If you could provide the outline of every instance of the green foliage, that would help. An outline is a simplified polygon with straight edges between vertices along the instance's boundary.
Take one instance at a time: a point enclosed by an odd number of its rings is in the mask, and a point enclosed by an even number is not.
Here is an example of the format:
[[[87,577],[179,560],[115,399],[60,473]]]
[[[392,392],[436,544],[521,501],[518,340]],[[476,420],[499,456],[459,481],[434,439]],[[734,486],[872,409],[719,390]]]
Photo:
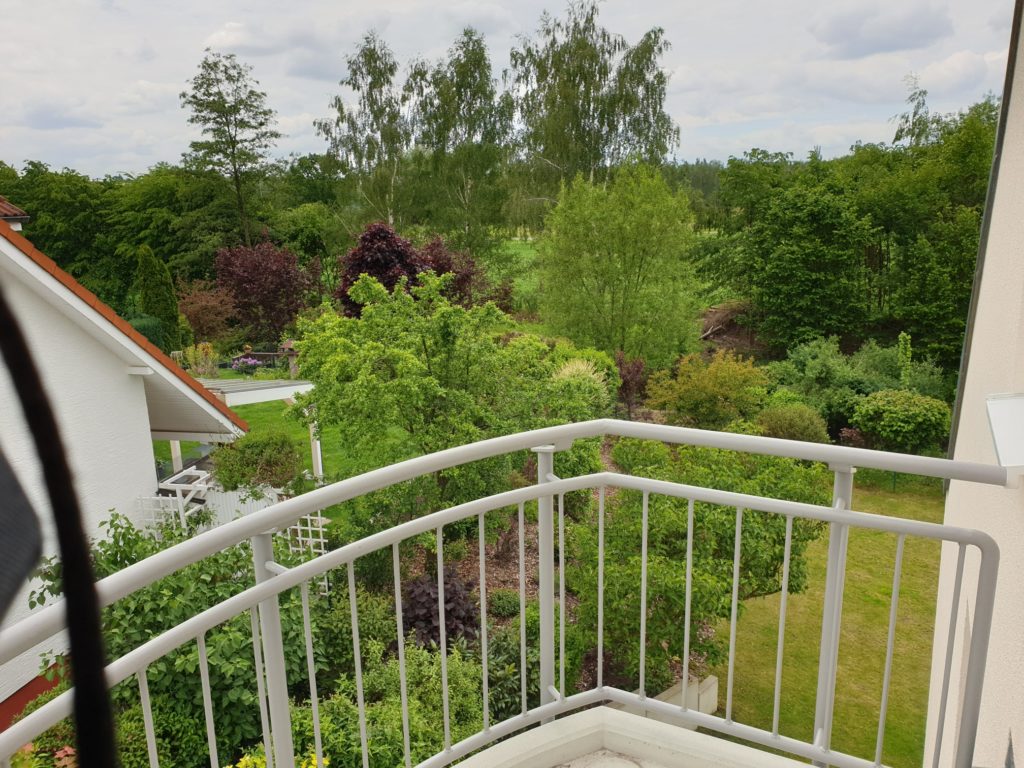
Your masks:
[[[830,442],[825,421],[814,407],[800,403],[784,405],[775,405],[767,408],[757,415],[755,421],[764,436],[809,442],[824,443]]]
[[[138,249],[136,270],[134,279],[135,307],[135,315],[158,319],[160,326],[159,340],[150,337],[164,352],[181,349],[181,335],[179,327],[179,315],[177,299],[167,266],[159,260],[148,246],[143,246]]]
[[[350,296],[362,305],[360,318],[346,318],[330,312],[300,323],[300,374],[315,383],[315,389],[303,397],[303,406],[315,405],[317,422],[322,426],[336,425],[353,473],[488,437],[577,419],[604,416],[611,399],[607,393],[602,397],[595,376],[554,376],[574,354],[563,348],[556,353],[538,337],[525,334],[502,334],[510,321],[491,304],[469,308],[453,305],[444,295],[445,280],[428,274],[407,293],[401,283],[390,293],[367,276],[355,283]],[[508,487],[509,477],[522,466],[524,456],[496,458],[441,472],[346,504],[343,519],[346,536],[360,536],[435,509],[479,497]]]
[[[851,356],[842,354],[837,338],[818,339],[800,345],[790,350],[785,360],[767,366],[777,383],[813,407],[825,418],[830,434],[837,436],[840,430],[847,427],[861,397],[883,389],[898,389],[904,377],[913,390],[933,398],[944,399],[951,395],[950,382],[933,363],[911,360],[901,372],[898,347],[882,347],[872,341],[867,342]]]
[[[371,765],[400,765],[404,761],[398,658],[391,657],[381,643],[371,642],[366,644],[362,660],[367,734]],[[439,652],[408,643],[405,650],[411,754],[414,765],[444,750],[444,731],[439,727],[442,704]],[[354,681],[347,676],[340,679],[337,694],[321,699],[319,706],[324,755],[331,760],[331,768],[361,767],[359,714]],[[457,646],[450,648],[447,665],[452,743],[456,742],[478,732],[482,727],[480,679],[480,665]],[[307,755],[314,747],[311,709],[307,704],[292,707],[293,736],[296,752]]]
[[[694,349],[697,339],[695,277],[687,256],[692,238],[692,216],[684,193],[672,193],[660,175],[648,166],[620,168],[609,185],[596,185],[578,178],[561,192],[558,206],[547,216],[545,234],[538,240],[542,318],[554,331],[613,355],[619,349],[631,356],[641,356],[658,366],[667,364],[677,353]]]
[[[421,61],[412,64],[406,92],[412,92],[412,116],[417,145],[430,153],[430,180],[433,202],[430,219],[436,228],[445,233],[454,248],[468,250],[477,258],[485,258],[498,251],[504,221],[502,206],[505,191],[500,170],[509,152],[512,106],[510,94],[499,97],[486,44],[482,35],[471,28],[465,28],[445,57],[432,67]]]
[[[684,356],[678,363],[673,376],[668,371],[660,371],[652,375],[648,383],[648,407],[665,410],[670,423],[708,429],[720,429],[735,420],[752,418],[761,408],[767,395],[769,378],[765,370],[754,365],[752,360],[743,358],[728,350],[718,350],[709,362],[697,355]]]
[[[315,121],[315,128],[328,142],[330,154],[338,160],[345,172],[358,179],[359,191],[376,216],[386,218],[389,225],[394,225],[395,199],[403,153],[409,148],[411,132],[404,106],[407,100],[395,78],[399,68],[391,48],[373,31],[363,37],[355,53],[346,57],[346,75],[339,83],[355,94],[355,103],[347,104],[340,95],[331,99],[330,108],[335,112],[331,117]]]
[[[252,583],[252,555],[246,543],[216,553],[123,598],[102,610],[102,629],[109,657],[118,658],[163,632],[242,591]],[[219,749],[227,755],[241,744],[255,740],[260,733],[258,702],[252,683],[255,675],[249,615],[242,613],[207,633],[206,641]],[[197,644],[187,643],[146,668],[150,693],[167,711],[166,722],[160,727],[169,743],[195,743],[206,743]],[[128,519],[116,513],[101,524],[107,535],[92,544],[93,571],[99,579],[186,539],[191,534],[172,523],[153,531],[139,531]],[[290,680],[300,680],[307,674],[300,597],[295,591],[281,595],[286,667]],[[34,601],[61,594],[61,564],[55,557],[45,562],[39,573],[43,585],[31,596]],[[135,686],[120,686],[112,692],[117,712],[128,710],[138,701]],[[202,764],[206,751],[200,747],[182,757],[188,768]],[[286,565],[296,562],[283,548],[274,558]]]
[[[659,479],[818,504],[828,504],[831,477],[823,467],[781,458],[689,447],[672,450],[661,444],[625,439],[615,445],[612,458],[625,469]],[[647,683],[649,693],[667,686],[679,669],[683,643],[687,501],[652,495],[649,501],[647,654]],[[623,675],[634,685],[639,667],[639,615],[636,597],[640,585],[641,493],[621,492],[606,502],[605,541],[604,641],[610,667],[606,674]],[[736,510],[697,503],[695,511],[691,641],[691,670],[716,661],[725,649],[711,629],[718,619],[729,616]],[[780,590],[786,523],[784,517],[750,511],[743,513],[740,600]],[[597,609],[596,593],[597,521],[590,520],[570,528],[569,540],[573,566],[567,570],[568,585],[579,598],[576,625],[582,647],[594,647]],[[795,520],[793,532],[790,590],[799,593],[806,583],[805,547],[820,533],[820,524]]]
[[[784,349],[817,336],[842,333],[857,333],[867,319],[867,308],[859,289],[862,279],[859,258],[870,235],[870,221],[859,215],[849,200],[824,186],[808,183],[782,190],[768,199],[764,216],[756,221],[748,231],[744,248],[751,284],[751,297],[758,319],[760,337],[779,348]]]
[[[348,599],[334,584],[335,591],[331,599],[316,600],[311,606],[319,630],[316,638],[318,648],[323,657],[324,671],[319,677],[322,681],[330,681],[331,686],[342,675],[351,674],[354,669],[354,654],[351,630],[351,613]],[[357,605],[361,650],[371,643],[378,643],[391,648],[396,642],[397,631],[392,593],[372,592],[360,584],[357,588]]]
[[[950,426],[950,408],[944,402],[906,390],[881,390],[866,397],[859,402],[851,420],[853,425],[864,432],[874,446],[881,449],[909,453],[915,453],[936,448],[948,437]]]
[[[293,482],[300,474],[302,467],[302,458],[297,441],[284,432],[260,432],[251,432],[232,443],[225,444],[216,448],[211,455],[218,482],[227,490],[243,489],[258,498],[264,487],[283,488]]]
[[[522,127],[521,141],[536,175],[545,180],[548,190],[581,174],[591,181],[603,178],[605,172],[635,157],[652,164],[661,163],[678,139],[678,130],[664,108],[668,76],[659,63],[669,46],[660,27],[649,29],[635,45],[629,45],[623,37],[599,26],[599,3],[589,0],[569,5],[564,19],[543,14],[535,37],[521,37],[519,46],[511,50],[511,88],[517,94],[516,115]]]
[[[518,615],[520,610],[519,590],[512,589],[501,588],[489,590],[487,594],[488,607],[488,613],[498,618],[511,618]]]

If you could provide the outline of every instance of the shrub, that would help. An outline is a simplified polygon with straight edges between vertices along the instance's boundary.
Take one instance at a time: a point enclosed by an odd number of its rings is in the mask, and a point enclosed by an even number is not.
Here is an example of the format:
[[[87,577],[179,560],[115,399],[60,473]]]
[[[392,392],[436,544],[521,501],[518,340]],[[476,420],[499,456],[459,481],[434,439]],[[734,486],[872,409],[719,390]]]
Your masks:
[[[295,480],[301,472],[302,459],[297,442],[284,432],[271,431],[262,433],[256,432],[250,433],[234,442],[216,448],[211,455],[217,480],[227,490],[244,489],[256,498],[262,493],[261,488],[266,486],[281,488]]]
[[[159,321],[162,333],[161,344],[151,338],[164,352],[180,349],[179,320],[179,308],[168,268],[153,252],[148,246],[141,246],[138,251],[134,288],[136,314],[155,318]]]
[[[414,632],[417,640],[420,644],[436,643],[440,641],[437,579],[435,575],[426,573],[406,583],[403,592],[403,620],[406,631]],[[450,641],[458,637],[475,638],[479,629],[479,603],[472,593],[473,584],[462,579],[453,567],[447,566],[444,575],[445,620],[446,638]]]
[[[615,360],[621,383],[618,390],[618,400],[625,407],[627,418],[632,419],[634,411],[642,401],[646,394],[648,374],[645,361],[642,357],[629,358],[620,350],[615,353]]]
[[[828,503],[831,477],[825,468],[779,457],[751,455],[705,448],[679,447],[672,451],[651,441],[620,440],[612,452],[617,461],[652,478],[817,504]],[[686,500],[652,495],[649,500],[647,583],[648,606],[646,659],[648,693],[654,693],[677,676],[682,656],[688,511]],[[641,570],[641,493],[621,491],[606,501],[605,544],[604,636],[607,662],[605,679],[619,675],[621,685],[635,685],[639,667],[639,617],[637,600]],[[714,663],[723,653],[723,643],[709,631],[719,619],[729,616],[736,509],[697,503],[695,511],[691,641],[691,664]],[[748,511],[743,515],[740,599],[765,595],[779,591],[786,523],[783,516]],[[595,519],[570,527],[567,585],[578,597],[575,630],[580,648],[589,649],[596,645],[596,590],[598,545]],[[815,522],[796,520],[793,528],[790,591],[801,592],[807,580],[806,548],[822,528]]]
[[[767,408],[759,414],[755,420],[763,435],[771,437],[809,442],[830,443],[825,421],[815,409],[805,404],[797,404],[781,405]]]
[[[648,384],[648,407],[665,410],[670,423],[707,429],[719,429],[739,418],[750,419],[760,410],[766,397],[769,378],[764,370],[755,366],[752,360],[741,357],[728,350],[719,350],[708,363],[697,355],[687,355],[680,360],[673,376],[661,370],[651,377]]]
[[[389,656],[381,643],[369,642],[362,659],[366,722],[370,765],[404,765],[402,718],[398,663],[396,658]],[[440,726],[442,699],[440,675],[440,655],[437,650],[407,644],[405,651],[411,755],[414,765],[444,750],[443,730]],[[324,756],[330,759],[331,768],[357,768],[362,765],[359,734],[360,730],[355,686],[351,677],[341,679],[337,694],[323,698],[319,706]],[[452,647],[447,659],[451,738],[454,743],[480,731],[482,724],[480,679],[480,665],[457,646]],[[314,745],[311,707],[306,703],[292,708],[293,744],[298,754],[309,754]]]
[[[187,369],[193,376],[210,377],[216,377],[218,372],[217,362],[218,358],[210,342],[201,342],[195,345],[187,347],[183,350],[183,354]]]
[[[518,615],[520,610],[520,598],[519,593],[516,589],[499,588],[487,592],[488,612],[493,616],[506,619],[514,617]]]
[[[341,279],[336,294],[347,316],[359,317],[362,310],[361,303],[350,296],[350,291],[362,275],[369,275],[390,291],[404,278],[410,285],[427,266],[410,241],[398,236],[393,229],[383,222],[377,222],[369,225],[360,236],[357,246],[339,260]]]
[[[236,320],[237,314],[233,294],[225,288],[218,287],[210,281],[197,280],[190,283],[180,283],[178,287],[178,305],[180,311],[187,319],[197,340],[214,342],[219,341],[229,333],[231,323]]]
[[[231,365],[232,370],[246,375],[253,374],[262,364],[260,360],[249,356],[243,356],[235,359]]]
[[[939,400],[905,390],[883,390],[864,397],[857,406],[852,419],[853,425],[862,431],[873,447],[907,453],[917,453],[924,450],[935,448],[948,437],[951,416],[949,406]]]
[[[278,342],[286,328],[306,304],[307,295],[320,277],[300,268],[296,255],[286,249],[279,249],[266,240],[252,247],[239,246],[218,251],[215,261],[218,287],[231,295],[239,320],[249,331],[252,337],[260,341]]]

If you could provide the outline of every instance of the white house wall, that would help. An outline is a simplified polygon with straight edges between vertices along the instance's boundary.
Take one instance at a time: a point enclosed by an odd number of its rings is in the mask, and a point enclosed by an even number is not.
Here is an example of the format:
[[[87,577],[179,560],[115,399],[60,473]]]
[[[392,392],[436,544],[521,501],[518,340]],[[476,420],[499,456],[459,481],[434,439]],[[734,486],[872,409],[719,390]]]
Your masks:
[[[1019,54],[1013,62],[1015,87],[1007,106],[1008,116],[994,197],[990,206],[990,219],[983,271],[976,293],[972,338],[964,376],[954,459],[997,464],[986,412],[986,395],[1024,391],[1024,62]],[[1011,736],[1017,750],[1016,761],[1019,765],[1024,748],[1024,487],[1008,490],[953,481],[946,500],[945,523],[985,530],[1000,546],[1000,570],[978,736],[973,765],[983,768],[1008,766],[1008,747]],[[956,547],[947,547],[942,554],[929,710],[925,765],[931,765],[943,671],[947,629],[957,556]],[[949,709],[954,716],[958,713],[964,667],[963,633],[970,625],[973,607],[963,600],[958,621],[960,635],[954,648]],[[954,747],[955,724],[947,723],[940,764],[949,765]],[[963,591],[970,594],[976,581],[969,562]]]
[[[0,257],[0,284],[23,328],[55,411],[71,466],[88,533],[96,535],[98,522],[107,517],[111,508],[135,517],[137,496],[153,494],[156,484],[153,449],[149,434],[149,423],[142,377],[128,375],[126,363],[96,341],[65,315],[53,310],[41,295],[19,283]],[[0,446],[42,519],[47,555],[55,552],[53,526],[31,436],[26,430],[8,373],[0,365]],[[0,668],[0,701],[6,698],[34,676],[38,669],[38,652],[30,652]],[[27,591],[16,602],[4,620],[7,624],[28,615]],[[0,248],[13,248],[8,242],[0,238]]]

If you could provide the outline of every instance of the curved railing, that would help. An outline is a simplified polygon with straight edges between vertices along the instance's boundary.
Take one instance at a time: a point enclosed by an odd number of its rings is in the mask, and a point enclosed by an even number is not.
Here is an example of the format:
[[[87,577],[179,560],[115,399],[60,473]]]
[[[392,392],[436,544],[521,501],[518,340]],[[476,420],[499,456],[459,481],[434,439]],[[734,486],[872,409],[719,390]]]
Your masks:
[[[699,726],[820,762],[858,768],[881,762],[904,542],[908,536],[954,542],[959,548],[959,562],[948,636],[954,637],[967,550],[974,547],[980,555],[965,691],[958,708],[956,765],[968,766],[972,757],[998,561],[996,544],[981,532],[851,511],[853,469],[863,467],[1001,485],[1008,483],[1006,470],[992,466],[766,438],[610,420],[599,420],[532,431],[462,446],[379,469],[296,497],[180,543],[97,583],[101,603],[107,605],[213,553],[247,540],[252,542],[255,584],[153,639],[111,663],[106,670],[109,686],[137,676],[151,765],[158,765],[146,675],[147,666],[188,642],[198,643],[211,764],[219,765],[204,635],[216,626],[247,611],[251,612],[258,690],[266,751],[277,766],[293,766],[293,750],[278,595],[297,586],[302,592],[307,659],[317,758],[322,756],[308,591],[309,582],[336,568],[346,568],[364,766],[368,756],[354,563],[357,558],[390,547],[392,556],[397,637],[404,638],[399,544],[431,531],[436,536],[444,741],[444,750],[420,765],[442,766],[521,729],[584,706],[609,701],[632,705],[692,726]],[[728,674],[724,718],[696,711],[683,700],[677,705],[649,698],[645,690],[647,509],[651,494],[688,500],[687,553],[692,552],[695,502],[736,508]],[[605,472],[560,480],[554,473],[554,454],[569,447],[573,440],[606,435],[633,437],[826,462],[836,476],[834,506],[824,507]],[[420,476],[473,461],[531,448],[538,453],[538,485],[494,495],[430,514],[357,541],[288,569],[274,562],[271,532],[289,525],[299,517]],[[847,540],[850,527],[886,531],[898,539],[877,750],[874,760],[839,753],[830,748]],[[769,731],[734,721],[732,708],[743,511],[780,515],[786,522],[773,726]],[[782,659],[793,520],[825,521],[831,528],[823,616],[814,739],[808,743],[779,734]],[[448,702],[443,555],[445,526],[474,518],[479,520],[482,691],[482,731],[453,745]],[[642,493],[643,527],[640,603],[640,684],[638,693],[607,686],[603,682],[604,497],[608,488],[628,489]],[[491,724],[488,697],[487,578],[484,545],[485,515],[508,508],[518,509],[519,525],[522,713]],[[592,689],[569,696],[565,690],[565,611],[563,495],[580,490],[599,491],[597,678]],[[536,501],[538,514],[540,705],[527,707],[523,519],[524,504]],[[10,627],[0,637],[0,664],[63,629],[63,611],[59,602]],[[10,754],[71,713],[70,693],[62,694],[0,734],[0,757]],[[398,647],[406,765],[411,762],[403,642]],[[937,745],[942,744],[954,643],[948,642]],[[691,578],[688,554],[683,679],[688,677]]]

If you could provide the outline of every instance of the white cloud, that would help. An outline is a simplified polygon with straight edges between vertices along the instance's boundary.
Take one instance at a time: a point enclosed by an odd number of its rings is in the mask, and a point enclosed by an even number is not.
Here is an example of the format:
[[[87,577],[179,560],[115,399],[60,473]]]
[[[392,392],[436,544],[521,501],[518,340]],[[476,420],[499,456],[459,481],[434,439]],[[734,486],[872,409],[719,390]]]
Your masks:
[[[858,58],[880,53],[921,49],[953,34],[954,30],[948,7],[930,2],[891,2],[836,11],[812,24],[811,31],[820,42],[824,44],[829,55],[839,58]]]
[[[985,56],[971,51],[960,50],[941,60],[932,62],[921,71],[920,76],[921,85],[930,91],[959,92],[966,90],[977,90],[981,87],[989,68]]]

